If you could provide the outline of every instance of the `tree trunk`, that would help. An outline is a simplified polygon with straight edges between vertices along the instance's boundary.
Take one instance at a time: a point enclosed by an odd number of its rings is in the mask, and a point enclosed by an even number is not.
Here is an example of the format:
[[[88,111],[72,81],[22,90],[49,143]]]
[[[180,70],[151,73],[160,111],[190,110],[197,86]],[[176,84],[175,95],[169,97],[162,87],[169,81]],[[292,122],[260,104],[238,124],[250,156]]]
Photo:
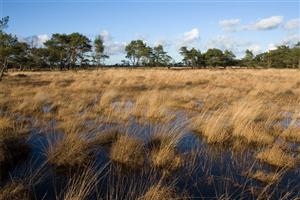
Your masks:
[[[1,69],[0,70],[0,82],[2,80],[4,73],[4,72],[7,67],[7,60],[4,60],[4,62]]]

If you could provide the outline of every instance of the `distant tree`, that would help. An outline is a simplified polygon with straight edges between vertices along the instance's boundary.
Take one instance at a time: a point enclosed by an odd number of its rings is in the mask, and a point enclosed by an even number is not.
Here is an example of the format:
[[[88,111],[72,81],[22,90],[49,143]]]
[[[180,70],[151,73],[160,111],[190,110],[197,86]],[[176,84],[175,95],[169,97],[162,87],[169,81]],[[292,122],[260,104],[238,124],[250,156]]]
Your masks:
[[[206,53],[204,54],[205,60],[208,66],[214,66],[212,67],[221,66],[225,66],[225,62],[224,55],[222,51],[222,50],[214,48],[212,49],[208,49]]]
[[[236,55],[235,57],[235,55],[232,51],[226,50],[224,52],[224,64],[225,68],[227,66],[231,66],[235,65],[236,60],[235,62]]]
[[[255,65],[254,59],[254,55],[253,52],[248,49],[245,51],[245,55],[241,62],[243,66],[252,67]]]
[[[73,33],[69,35],[67,35],[69,44],[68,44],[65,46],[69,47],[67,46],[69,45],[70,50],[71,62],[72,67],[76,67],[76,63],[78,63],[80,67],[81,67],[84,62],[86,62],[85,57],[85,53],[90,52],[92,47],[90,43],[92,42],[86,37],[86,36],[79,33]]]
[[[127,58],[131,61],[132,65],[136,65],[135,66],[143,64],[142,63],[142,61],[147,59],[150,57],[151,49],[141,40],[132,40],[125,48],[126,53],[126,58]]]
[[[98,35],[94,41],[95,53],[94,59],[95,58],[97,64],[100,65],[101,65],[102,60],[109,58],[109,56],[104,54],[104,50],[105,48],[102,36]]]
[[[167,52],[165,52],[162,45],[157,45],[159,46],[155,46],[152,51],[152,55],[153,63],[154,66],[165,66],[169,65],[172,59],[168,54],[167,56]]]
[[[32,66],[35,67],[39,67],[44,68],[48,67],[52,68],[53,66],[50,59],[50,53],[49,49],[45,48],[32,48],[31,50],[30,59],[32,62]]]
[[[188,50],[186,46],[180,48],[180,53],[183,57],[183,61],[185,64],[185,65],[193,67],[204,66],[205,66],[205,62],[203,58],[203,56],[200,51],[194,48],[193,48],[190,50]]]
[[[90,40],[85,36],[78,33],[73,33],[68,35],[66,34],[53,34],[51,39],[45,42],[44,45],[48,48],[49,52],[49,60],[52,64],[57,65],[59,65],[61,69],[66,67],[70,70],[70,67],[75,67],[77,63],[80,67],[82,65],[86,55],[84,54],[90,52],[92,47],[90,44]]]
[[[300,48],[296,45],[292,48],[288,47],[290,46],[281,45],[276,48],[276,49],[260,54],[255,57],[256,62],[257,62],[263,66],[270,68],[299,68],[300,56]]]
[[[4,32],[2,31],[8,27],[9,17],[10,16],[7,16],[0,19],[0,32]]]
[[[14,54],[11,60],[11,65],[17,67],[21,70],[27,67],[28,65],[31,70],[32,65],[33,67],[32,62],[31,51],[30,47],[27,43],[23,42],[18,42],[15,47]]]
[[[9,63],[14,57],[14,56],[18,50],[17,45],[18,47],[18,41],[16,37],[10,34],[4,33],[5,32],[0,32],[0,61],[1,65],[0,70],[0,81],[5,71],[6,70]]]
[[[70,59],[68,53],[69,55],[69,50],[67,46],[68,41],[67,36],[66,34],[59,34],[55,33],[57,34],[53,34],[50,40],[46,41],[44,44],[48,50],[49,52],[49,60],[51,64],[51,65],[58,66],[59,66],[61,70],[67,66],[68,64],[69,66]]]

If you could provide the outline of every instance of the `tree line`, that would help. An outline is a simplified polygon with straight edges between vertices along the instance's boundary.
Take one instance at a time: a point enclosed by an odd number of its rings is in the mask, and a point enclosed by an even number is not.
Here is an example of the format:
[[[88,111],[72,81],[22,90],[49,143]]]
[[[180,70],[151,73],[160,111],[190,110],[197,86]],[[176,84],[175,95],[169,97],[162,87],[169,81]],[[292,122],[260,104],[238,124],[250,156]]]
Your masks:
[[[5,17],[0,20],[0,76],[7,68],[16,68],[22,70],[27,69],[31,70],[36,69],[57,69],[64,70],[93,67],[104,66],[104,60],[110,57],[105,54],[105,48],[103,38],[99,35],[92,41],[86,36],[80,33],[62,34],[53,34],[51,38],[44,43],[42,47],[36,46],[27,42],[20,42],[15,35],[10,34],[3,31],[8,27],[9,17]],[[126,60],[122,60],[122,64],[116,64],[123,66],[148,66],[152,67],[159,66],[164,66],[168,67],[175,66],[184,66],[204,68],[209,67],[220,67],[235,66],[256,67],[279,68],[300,68],[300,42],[291,47],[282,45],[277,47],[277,49],[262,53],[255,56],[252,51],[246,49],[245,56],[241,59],[237,59],[235,55],[232,51],[228,50],[223,51],[219,49],[215,48],[208,49],[205,53],[195,48],[181,47],[179,54],[183,57],[182,62],[176,63],[168,54],[164,49],[162,45],[151,47],[141,40],[132,40],[125,48],[126,56]]]

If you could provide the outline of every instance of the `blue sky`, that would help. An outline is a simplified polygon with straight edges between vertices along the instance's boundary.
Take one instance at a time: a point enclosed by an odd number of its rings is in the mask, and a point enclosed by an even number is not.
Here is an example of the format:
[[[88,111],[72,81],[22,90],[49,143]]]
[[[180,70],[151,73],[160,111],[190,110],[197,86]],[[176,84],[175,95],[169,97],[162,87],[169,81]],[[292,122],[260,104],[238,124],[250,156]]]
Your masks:
[[[106,62],[112,64],[120,61],[125,58],[124,47],[131,39],[144,39],[148,45],[163,44],[168,52],[178,62],[181,58],[177,51],[182,46],[195,47],[203,51],[213,47],[232,50],[239,57],[243,56],[244,50],[248,48],[257,53],[271,49],[280,44],[292,44],[299,40],[299,0],[280,1],[276,0],[244,0],[240,1],[210,0],[179,0],[175,1],[169,0],[110,0],[9,0],[0,0],[0,16],[10,16],[10,22],[7,31],[17,35],[21,40],[30,36],[35,36],[37,43],[41,43],[51,37],[51,33],[64,33],[79,32],[85,34],[92,39],[97,35],[101,34],[104,38],[108,54],[112,57]]]

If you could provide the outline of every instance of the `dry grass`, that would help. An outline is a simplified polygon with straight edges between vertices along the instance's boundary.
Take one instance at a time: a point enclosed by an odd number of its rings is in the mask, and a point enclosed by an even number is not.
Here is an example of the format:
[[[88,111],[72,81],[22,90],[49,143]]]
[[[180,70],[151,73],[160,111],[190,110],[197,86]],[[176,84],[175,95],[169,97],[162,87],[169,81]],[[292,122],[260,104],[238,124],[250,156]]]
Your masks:
[[[8,170],[13,167],[18,163],[25,160],[30,152],[31,148],[30,147],[26,142],[25,133],[27,133],[26,129],[24,125],[20,123],[18,123],[12,118],[4,116],[2,118],[0,115],[0,180],[5,177],[7,170]]]
[[[169,186],[163,186],[160,184],[156,184],[158,185],[151,186],[149,189],[142,198],[139,199],[144,200],[165,200],[176,199],[175,189]]]
[[[117,141],[113,144],[111,149],[110,156],[111,160],[124,165],[131,168],[137,168],[143,166],[143,165],[145,161],[145,153],[143,141],[133,136],[130,136],[126,134],[121,136],[120,136]]]
[[[72,168],[87,167],[94,147],[107,146],[109,157],[112,161],[134,169],[148,167],[154,170],[173,171],[180,168],[185,162],[184,155],[177,151],[178,139],[176,131],[163,131],[151,137],[147,144],[133,135],[124,134],[127,130],[104,132],[98,133],[98,127],[105,124],[113,127],[119,124],[131,126],[131,122],[138,123],[137,127],[144,125],[174,126],[180,123],[183,133],[194,129],[200,138],[214,147],[219,146],[231,149],[243,149],[236,146],[254,150],[257,159],[277,167],[292,168],[297,164],[292,151],[284,149],[280,146],[274,145],[275,141],[280,141],[288,147],[292,143],[299,143],[300,86],[299,82],[300,70],[280,70],[270,69],[262,70],[234,69],[222,70],[185,70],[137,69],[132,70],[120,69],[104,69],[106,70],[70,72],[26,72],[21,77],[15,73],[11,73],[0,82],[0,138],[7,138],[0,141],[0,160],[8,160],[9,152],[20,152],[18,148],[7,150],[8,138],[21,138],[22,126],[17,125],[14,119],[2,116],[2,112],[20,116],[28,116],[39,126],[46,124],[51,120],[58,124],[54,127],[64,133],[64,137],[55,143],[51,143],[47,152],[48,160],[54,167]],[[144,190],[139,196],[143,194],[145,199],[168,199],[172,198],[173,189],[160,185],[153,185],[146,194]],[[84,198],[86,193],[77,181],[76,184],[70,184],[70,192],[65,194],[65,199]],[[259,171],[253,174],[253,178],[265,182],[276,182],[276,174],[265,174]],[[89,138],[90,133],[95,133],[95,138]],[[77,191],[84,191],[80,195]]]
[[[271,165],[279,167],[286,167],[291,168],[295,167],[296,163],[296,159],[292,156],[287,153],[278,145],[274,145],[270,148],[266,149],[262,151],[257,154],[256,158]]]
[[[179,168],[183,165],[184,160],[182,156],[176,151],[176,147],[177,143],[180,139],[180,135],[176,132],[172,132],[169,130],[171,132],[160,132],[163,130],[159,130],[161,131],[154,133],[151,137],[148,145],[151,151],[150,152],[150,159],[154,167],[160,168],[166,170],[171,171],[175,170]]]
[[[97,182],[97,178],[99,174],[93,170],[91,166],[89,166],[85,168],[83,172],[78,172],[81,174],[76,174],[71,177],[67,185],[66,190],[63,195],[63,200],[78,200],[87,199],[87,198],[91,193],[95,187],[95,186]]]
[[[272,184],[276,183],[280,180],[282,175],[279,173],[267,172],[260,170],[258,170],[254,173],[249,173],[248,176],[249,177],[268,184]]]
[[[15,181],[11,183],[6,185],[2,188],[0,190],[0,200],[27,200],[32,199],[32,195],[26,185],[25,185],[21,182],[17,182]]]
[[[51,143],[50,141],[50,145],[47,151],[48,161],[50,163],[56,167],[60,168],[64,168],[68,167],[73,168],[82,167],[86,166],[89,162],[91,157],[91,145],[89,145],[88,141],[80,137],[77,133],[72,133],[74,134],[69,134],[65,135],[62,139],[57,141],[55,143]]]

